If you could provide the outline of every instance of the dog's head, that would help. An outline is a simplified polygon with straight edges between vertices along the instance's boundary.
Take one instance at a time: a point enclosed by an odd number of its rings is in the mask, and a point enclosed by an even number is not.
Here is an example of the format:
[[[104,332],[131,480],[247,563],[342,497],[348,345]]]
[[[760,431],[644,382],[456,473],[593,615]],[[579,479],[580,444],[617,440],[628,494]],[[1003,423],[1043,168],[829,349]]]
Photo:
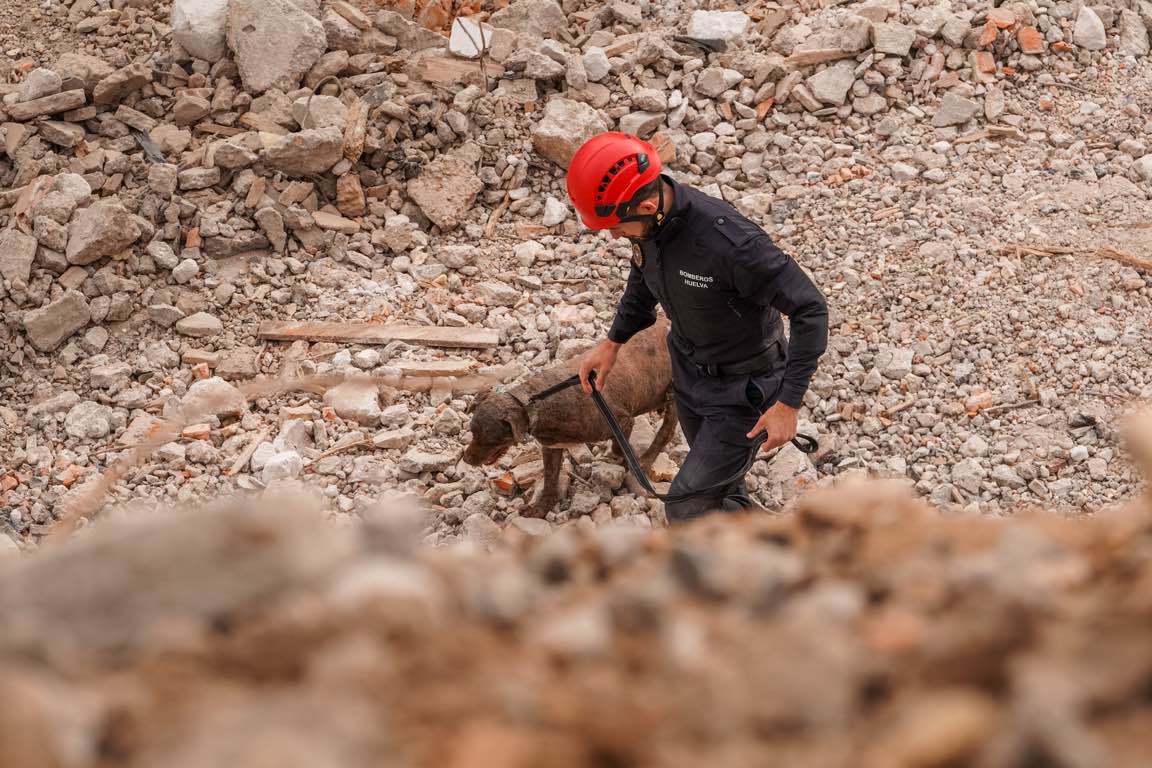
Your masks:
[[[462,457],[466,463],[473,466],[492,464],[499,460],[511,446],[524,440],[528,433],[528,415],[524,406],[511,395],[487,390],[477,394],[468,410],[472,417],[470,425],[471,440]]]

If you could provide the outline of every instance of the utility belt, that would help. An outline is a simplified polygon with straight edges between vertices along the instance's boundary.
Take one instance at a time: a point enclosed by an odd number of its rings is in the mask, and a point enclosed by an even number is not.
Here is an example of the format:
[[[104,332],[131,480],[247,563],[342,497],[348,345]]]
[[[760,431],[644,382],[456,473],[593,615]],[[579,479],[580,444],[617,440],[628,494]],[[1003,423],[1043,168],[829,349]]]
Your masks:
[[[669,338],[685,360],[693,366],[703,375],[713,377],[737,376],[764,373],[773,369],[778,362],[786,356],[783,331],[778,324],[767,349],[750,358],[736,362],[720,364],[699,362],[693,359],[694,347],[675,333],[670,333]]]

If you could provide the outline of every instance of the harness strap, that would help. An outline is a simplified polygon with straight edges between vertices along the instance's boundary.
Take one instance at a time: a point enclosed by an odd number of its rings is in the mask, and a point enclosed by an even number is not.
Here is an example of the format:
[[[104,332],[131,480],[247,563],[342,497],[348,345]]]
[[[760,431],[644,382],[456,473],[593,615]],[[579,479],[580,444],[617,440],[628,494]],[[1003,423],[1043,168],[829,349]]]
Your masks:
[[[759,434],[753,442],[744,465],[739,471],[723,481],[707,488],[676,494],[659,494],[650,482],[621,427],[603,396],[595,386],[596,371],[590,371],[588,380],[593,384],[592,393],[593,401],[620,448],[629,469],[648,494],[665,503],[677,503],[701,497],[712,496],[725,490],[730,485],[741,480],[754,465],[760,449],[767,440],[766,432]],[[580,384],[580,378],[577,374],[528,398],[528,405]],[[790,441],[797,449],[806,454],[814,453],[819,447],[817,440],[806,435],[798,435]],[[530,417],[534,415],[531,408]]]

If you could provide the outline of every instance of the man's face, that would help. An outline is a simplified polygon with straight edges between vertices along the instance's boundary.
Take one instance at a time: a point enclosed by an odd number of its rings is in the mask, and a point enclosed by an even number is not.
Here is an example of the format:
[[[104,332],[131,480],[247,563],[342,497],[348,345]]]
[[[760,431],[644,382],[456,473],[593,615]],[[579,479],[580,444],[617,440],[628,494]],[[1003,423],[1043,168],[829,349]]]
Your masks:
[[[651,227],[648,222],[631,221],[623,223],[609,229],[611,236],[616,239],[625,238],[634,239],[646,239],[647,234]]]
[[[608,230],[613,238],[626,238],[634,240],[641,240],[648,239],[654,226],[653,220],[649,219],[642,221],[634,221],[622,222]],[[657,195],[640,202],[630,213],[633,215],[652,216],[659,210],[659,203]]]

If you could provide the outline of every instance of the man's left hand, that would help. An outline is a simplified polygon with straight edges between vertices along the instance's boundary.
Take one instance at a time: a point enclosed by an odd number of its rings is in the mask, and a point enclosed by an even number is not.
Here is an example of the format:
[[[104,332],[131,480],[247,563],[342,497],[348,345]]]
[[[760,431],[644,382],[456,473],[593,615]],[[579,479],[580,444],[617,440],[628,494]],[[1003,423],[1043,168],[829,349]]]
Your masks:
[[[786,444],[796,436],[798,424],[798,410],[783,403],[777,402],[764,412],[747,437],[752,440],[761,432],[766,432],[768,437],[763,446],[763,450],[768,451]]]

